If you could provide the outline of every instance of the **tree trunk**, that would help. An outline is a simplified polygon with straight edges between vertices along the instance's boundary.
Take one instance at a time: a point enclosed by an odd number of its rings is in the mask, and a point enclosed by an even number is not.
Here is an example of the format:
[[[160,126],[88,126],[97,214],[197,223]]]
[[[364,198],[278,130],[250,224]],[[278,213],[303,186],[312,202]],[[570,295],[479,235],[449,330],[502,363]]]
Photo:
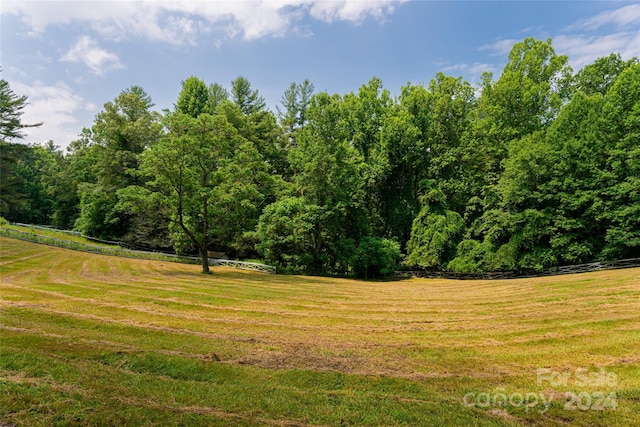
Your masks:
[[[211,273],[209,267],[208,255],[205,247],[203,250],[201,247],[200,251],[202,262],[202,273],[205,274],[209,274]]]
[[[208,198],[205,193],[203,197],[203,232],[201,246],[200,250],[202,259],[202,274],[210,274],[208,258]],[[203,186],[204,188],[204,181]]]

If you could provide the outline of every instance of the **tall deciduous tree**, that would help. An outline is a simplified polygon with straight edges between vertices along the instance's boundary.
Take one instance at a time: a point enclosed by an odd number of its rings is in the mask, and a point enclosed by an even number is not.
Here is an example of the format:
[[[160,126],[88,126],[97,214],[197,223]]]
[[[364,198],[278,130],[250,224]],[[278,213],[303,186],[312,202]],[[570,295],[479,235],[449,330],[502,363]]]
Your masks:
[[[239,135],[236,129],[221,115],[201,114],[196,118],[180,113],[167,115],[164,123],[169,133],[143,154],[142,172],[153,179],[148,184],[149,191],[137,190],[141,196],[155,198],[171,213],[172,231],[178,236],[173,240],[180,242],[180,235],[184,236],[197,250],[202,260],[202,271],[207,274],[209,270],[207,251],[213,243],[233,239],[234,232],[260,195],[251,176],[256,174],[260,164],[259,154],[251,144]]]
[[[604,138],[609,149],[609,154],[606,164],[606,180],[601,188],[605,202],[602,219],[606,221],[608,225],[605,238],[606,244],[603,250],[603,257],[609,259],[640,256],[640,63],[636,62],[621,73],[605,96],[602,111]]]
[[[391,106],[392,102],[389,92],[383,88],[382,81],[378,78],[372,78],[368,84],[361,86],[357,94],[350,93],[344,97],[344,112],[345,118],[348,122],[348,130],[351,144],[361,153],[366,162],[368,160],[372,149],[379,143],[381,130]]]
[[[412,114],[398,106],[388,113],[380,133],[380,143],[372,148],[367,170],[368,209],[374,231],[380,235],[397,239],[404,245],[409,238],[412,222],[419,208],[418,198],[419,190],[419,181],[426,171],[426,162],[429,155],[428,148],[424,144],[419,128],[415,124]]]
[[[557,55],[553,49],[551,39],[544,41],[529,38],[515,44],[509,54],[508,60],[498,80],[493,83],[491,74],[483,75],[482,92],[478,102],[473,123],[466,137],[468,150],[464,167],[473,172],[476,187],[474,196],[483,196],[489,204],[493,203],[490,186],[496,184],[502,172],[502,162],[507,154],[509,142],[547,127],[556,116],[564,101],[568,99],[571,86],[571,72],[566,55]]]
[[[474,91],[471,85],[460,77],[456,78],[439,73],[429,84],[427,109],[422,114],[427,116],[417,123],[420,127],[424,144],[429,151],[428,163],[424,163],[426,170],[426,178],[438,181],[438,185],[446,197],[448,207],[452,210],[462,214],[471,195],[468,182],[470,178],[462,165],[462,160],[465,156],[464,137],[470,126],[472,114],[476,106]]]
[[[345,137],[358,152],[364,161],[363,175],[364,193],[361,204],[366,208],[370,224],[376,234],[397,237],[393,230],[389,231],[389,216],[385,210],[388,185],[387,179],[390,171],[395,165],[389,154],[390,145],[386,144],[385,135],[389,136],[387,124],[391,121],[392,109],[394,103],[388,91],[383,88],[382,81],[374,76],[367,84],[361,86],[357,93],[349,93],[343,97],[342,117],[341,121],[344,125]]]
[[[613,53],[607,56],[599,58],[592,64],[588,64],[577,73],[574,77],[574,91],[581,91],[589,96],[597,93],[604,96],[623,71],[630,66],[638,63],[637,58],[633,58],[626,61],[622,60],[620,54]]]
[[[314,96],[307,111],[308,125],[298,134],[298,146],[289,150],[289,158],[293,172],[293,183],[295,188],[290,196],[297,200],[285,201],[281,200],[274,211],[269,210],[269,215],[263,215],[258,229],[263,239],[262,253],[279,253],[278,258],[284,260],[294,253],[282,253],[282,247],[293,249],[300,246],[286,246],[281,243],[282,239],[274,239],[269,231],[277,228],[280,221],[273,213],[290,208],[295,215],[292,226],[282,227],[283,231],[291,233],[299,229],[304,230],[304,247],[308,249],[307,256],[297,259],[304,262],[304,271],[317,273],[335,271],[339,264],[344,264],[344,249],[348,248],[347,241],[354,242],[368,233],[366,211],[362,203],[363,191],[363,158],[349,142],[344,119],[344,106],[340,96],[321,93]],[[299,237],[290,236],[290,241],[298,241]]]
[[[487,100],[495,111],[509,139],[515,139],[540,129],[551,122],[559,110],[564,100],[568,98],[570,87],[571,72],[566,55],[557,55],[553,49],[551,39],[544,41],[528,38],[521,42],[516,43],[512,48],[509,54],[508,61],[498,81],[494,84]]]

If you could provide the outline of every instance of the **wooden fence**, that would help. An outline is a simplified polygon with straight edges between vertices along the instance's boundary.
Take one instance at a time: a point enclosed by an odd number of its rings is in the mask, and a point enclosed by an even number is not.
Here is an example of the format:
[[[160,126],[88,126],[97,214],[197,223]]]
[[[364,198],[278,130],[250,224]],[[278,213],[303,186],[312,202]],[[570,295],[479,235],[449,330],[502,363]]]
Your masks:
[[[104,255],[141,259],[174,262],[192,264],[200,264],[202,260],[198,257],[190,257],[158,252],[153,252],[134,250],[111,246],[94,245],[85,243],[56,238],[48,236],[0,227],[0,235],[3,236],[46,245],[92,253]],[[229,260],[209,259],[209,263],[213,266],[217,265],[274,274],[276,271],[276,267],[258,263]]]
[[[239,261],[223,259],[214,259],[210,258],[209,260],[210,264],[215,265],[222,266],[226,266],[248,270],[268,273],[272,274],[276,273],[276,267],[264,264],[259,263]]]
[[[407,271],[396,271],[393,275],[400,278],[416,277],[425,278],[435,278],[458,279],[462,280],[477,279],[493,280],[500,279],[508,279],[549,276],[590,272],[602,270],[608,270],[637,267],[640,267],[640,258],[633,258],[616,261],[597,262],[575,265],[563,266],[546,269],[538,272],[534,271],[525,272],[511,271],[500,272],[470,273],[469,274],[448,272],[419,270]]]

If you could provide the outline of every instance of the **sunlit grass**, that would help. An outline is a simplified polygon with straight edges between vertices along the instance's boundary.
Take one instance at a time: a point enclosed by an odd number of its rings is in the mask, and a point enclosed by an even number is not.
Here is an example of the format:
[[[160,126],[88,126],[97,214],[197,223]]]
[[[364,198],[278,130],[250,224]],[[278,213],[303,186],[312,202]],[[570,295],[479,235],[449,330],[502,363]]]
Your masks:
[[[95,240],[90,240],[84,237],[53,229],[38,228],[4,223],[0,223],[0,228],[4,228],[17,231],[45,236],[77,243],[108,247],[117,248],[120,246],[103,243]]]
[[[27,425],[75,424],[122,425],[528,425],[639,425],[640,405],[640,268],[565,276],[498,281],[412,280],[377,282],[314,277],[268,275],[215,267],[211,276],[200,274],[197,266],[92,255],[1,238],[0,423]],[[546,412],[520,405],[465,406],[463,399],[467,393],[493,393],[498,389],[506,393],[540,393],[556,397]],[[570,374],[580,367],[594,372],[601,368],[618,377],[614,387],[538,384],[536,373],[540,367]],[[564,408],[564,392],[616,392],[617,409],[570,411]]]

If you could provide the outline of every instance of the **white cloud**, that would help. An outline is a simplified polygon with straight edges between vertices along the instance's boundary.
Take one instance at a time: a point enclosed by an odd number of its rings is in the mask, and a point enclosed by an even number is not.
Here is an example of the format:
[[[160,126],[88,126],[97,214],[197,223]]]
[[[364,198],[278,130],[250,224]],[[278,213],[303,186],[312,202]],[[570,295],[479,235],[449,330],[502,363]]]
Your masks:
[[[394,11],[395,5],[399,3],[398,1],[388,0],[362,0],[358,1],[350,0],[336,0],[332,1],[314,1],[310,2],[310,15],[315,18],[327,22],[331,22],[335,20],[341,20],[354,22],[358,23],[371,16],[377,19],[381,19]]]
[[[623,59],[629,59],[633,57],[640,57],[640,30],[633,32],[622,32],[605,35],[560,35],[553,39],[554,47],[557,53],[566,54],[572,67],[576,71],[602,57],[607,56],[612,53],[619,53]]]
[[[488,51],[491,56],[504,56],[510,52],[513,45],[522,40],[516,39],[502,39],[490,44],[486,44],[478,48],[479,51]]]
[[[103,49],[98,46],[97,42],[88,36],[81,36],[77,41],[60,59],[61,61],[79,63],[83,63],[90,69],[93,74],[102,75],[107,71],[122,68],[124,67],[120,62],[118,56]]]
[[[640,4],[634,4],[603,12],[590,18],[578,22],[566,28],[562,34],[554,37],[553,42],[557,52],[567,54],[572,67],[577,71],[586,65],[592,63],[598,58],[614,53],[618,53],[625,59],[640,57]],[[612,30],[604,31],[604,26],[611,26]]]
[[[443,68],[443,72],[453,71],[462,72],[468,73],[474,75],[480,75],[485,72],[495,72],[496,68],[494,64],[481,63],[477,63],[470,64],[464,63],[447,66]]]
[[[619,53],[623,59],[629,59],[633,57],[640,57],[640,4],[634,4],[603,12],[590,18],[580,21],[567,27],[558,34],[551,37],[555,51],[559,54],[566,54],[572,67],[576,71],[602,57],[614,53]],[[492,43],[481,46],[478,51],[488,51],[491,56],[498,56],[505,57],[510,51],[513,45],[522,40],[512,39],[502,39]],[[613,26],[607,31],[604,27],[608,25]]]
[[[640,25],[640,4],[632,4],[617,9],[606,11],[587,19],[579,21],[576,23],[566,28],[565,31],[591,31],[596,30],[606,25],[612,25],[617,29],[624,29],[633,26],[637,29]]]
[[[494,78],[497,71],[496,65],[476,62],[471,64],[467,63],[462,63],[445,66],[442,68],[442,72],[446,74],[457,75],[461,75],[467,81],[473,85],[478,85],[481,81],[482,74],[485,72],[489,72],[494,73]]]
[[[358,23],[369,17],[380,19],[393,12],[395,7],[407,0],[296,0],[216,1],[95,1],[61,2],[3,0],[2,14],[20,15],[34,33],[43,33],[48,26],[77,24],[84,25],[100,35],[118,40],[132,36],[179,45],[196,43],[199,37],[214,31],[221,31],[228,37],[240,37],[246,41],[268,36],[281,36],[290,31],[297,32],[295,23],[307,15],[324,22],[347,21]]]
[[[51,86],[46,85],[39,80],[30,85],[21,82],[11,81],[10,85],[14,93],[28,96],[27,105],[21,118],[22,123],[31,124],[43,122],[41,127],[28,128],[23,131],[25,135],[24,142],[29,143],[42,143],[52,139],[59,146],[66,147],[71,141],[76,140],[81,128],[78,124],[77,114],[91,108],[95,109],[95,105],[84,102],[82,98],[64,83],[58,82]]]

